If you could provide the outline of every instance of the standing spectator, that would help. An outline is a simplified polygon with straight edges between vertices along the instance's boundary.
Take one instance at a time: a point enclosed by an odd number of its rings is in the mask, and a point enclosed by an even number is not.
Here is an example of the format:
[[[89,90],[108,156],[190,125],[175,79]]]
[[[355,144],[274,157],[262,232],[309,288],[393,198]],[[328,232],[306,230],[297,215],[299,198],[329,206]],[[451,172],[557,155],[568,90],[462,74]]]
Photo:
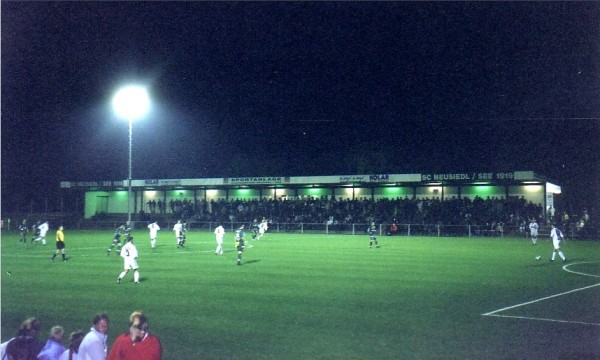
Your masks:
[[[535,245],[537,244],[538,231],[539,227],[535,219],[532,219],[529,225],[531,240],[534,246]]]
[[[137,247],[133,243],[133,237],[129,237],[126,244],[122,247],[120,255],[124,260],[124,271],[118,276],[117,283],[120,284],[124,276],[132,269],[134,270],[134,281],[136,284],[139,283],[139,276],[137,259],[138,255]]]
[[[554,224],[552,224],[552,228],[550,236],[552,238],[553,244],[553,252],[550,261],[554,261],[555,259],[556,254],[558,254],[564,262],[566,262],[566,258],[564,254],[560,249],[560,244],[564,238],[564,237],[560,229],[556,228]]]
[[[369,235],[369,248],[372,248],[373,242],[377,248],[381,247],[378,244],[376,236],[377,232],[375,222],[371,222],[371,224],[367,230],[367,231]]]
[[[555,209],[551,204],[547,210],[547,214],[549,219],[549,222],[553,222],[554,220],[555,213]]]
[[[38,356],[38,360],[58,360],[61,355],[66,349],[62,343],[62,339],[64,334],[64,329],[60,326],[53,326],[50,331],[50,335],[49,338]]]
[[[225,230],[221,224],[220,224],[215,228],[214,232],[216,240],[217,246],[215,252],[216,255],[222,255],[223,253],[223,247],[222,247],[224,239],[225,234]]]
[[[398,227],[396,223],[392,223],[390,227],[389,234],[387,235],[394,236],[392,235],[397,235],[399,230],[398,231]]]
[[[241,266],[242,255],[245,248],[245,240],[244,225],[242,225],[239,229],[235,231],[235,245],[237,249],[238,253],[237,260],[237,264]]]
[[[84,331],[79,330],[70,334],[70,339],[68,348],[63,352],[59,358],[59,360],[78,360],[80,359],[79,355],[79,351],[80,345],[85,335]]]
[[[66,262],[65,250],[64,235],[64,227],[61,225],[57,231],[56,234],[56,250],[51,258],[51,261],[54,262],[55,257],[60,253],[61,253],[63,261],[64,262]]]
[[[148,332],[148,318],[143,312],[135,311],[130,315],[129,322],[129,331],[122,334],[117,337],[109,353],[108,360],[160,360],[162,357],[162,349],[159,338]]]
[[[155,222],[148,225],[150,240],[152,249],[153,248],[155,248],[156,244],[156,242],[157,234],[160,229],[159,224],[158,226],[157,222]]]
[[[18,228],[20,235],[20,243],[23,242],[21,243],[27,244],[27,239],[26,239],[28,231],[27,222],[27,221],[28,220],[24,219]]]
[[[95,316],[93,320],[93,326],[83,339],[79,347],[78,360],[105,360],[107,356],[107,333],[109,326],[109,318],[107,314],[102,313]]]
[[[19,328],[15,337],[0,345],[0,359],[14,360],[21,359],[31,360],[36,359],[38,355],[43,347],[43,345],[37,338],[38,332],[39,334],[40,325],[37,319],[32,317],[25,320]]]

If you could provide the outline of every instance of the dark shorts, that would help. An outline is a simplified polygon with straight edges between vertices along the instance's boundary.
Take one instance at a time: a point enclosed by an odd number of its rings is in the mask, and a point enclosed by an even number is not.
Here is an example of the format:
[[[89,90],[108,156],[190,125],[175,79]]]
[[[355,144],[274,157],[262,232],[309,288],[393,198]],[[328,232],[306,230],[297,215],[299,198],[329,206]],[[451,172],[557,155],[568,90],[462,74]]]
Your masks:
[[[64,242],[60,241],[57,241],[56,244],[56,248],[57,250],[61,250],[65,248],[65,246]]]

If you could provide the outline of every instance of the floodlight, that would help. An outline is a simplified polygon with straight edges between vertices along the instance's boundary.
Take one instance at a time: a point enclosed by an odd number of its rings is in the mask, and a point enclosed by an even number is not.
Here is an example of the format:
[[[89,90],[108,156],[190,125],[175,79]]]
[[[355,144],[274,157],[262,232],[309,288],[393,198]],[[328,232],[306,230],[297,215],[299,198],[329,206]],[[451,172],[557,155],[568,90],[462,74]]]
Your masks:
[[[150,107],[150,99],[147,91],[143,86],[132,85],[120,89],[115,95],[112,102],[113,108],[118,116],[127,120],[130,121],[138,119],[146,115]]]

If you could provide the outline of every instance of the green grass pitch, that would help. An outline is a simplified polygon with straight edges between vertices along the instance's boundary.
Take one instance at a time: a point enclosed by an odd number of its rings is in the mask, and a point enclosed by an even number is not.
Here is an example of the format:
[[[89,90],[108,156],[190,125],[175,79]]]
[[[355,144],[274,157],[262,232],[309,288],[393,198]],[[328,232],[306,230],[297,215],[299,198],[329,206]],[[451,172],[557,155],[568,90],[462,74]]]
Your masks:
[[[13,335],[22,320],[29,316],[37,316],[42,324],[42,340],[53,325],[62,325],[68,333],[80,329],[88,331],[94,313],[105,312],[110,315],[109,346],[117,335],[127,330],[128,315],[135,310],[145,311],[150,319],[150,331],[159,337],[167,360],[200,359],[600,359],[600,242],[568,241],[562,247],[569,260],[565,268],[560,259],[550,264],[551,242],[545,239],[534,247],[528,239],[472,238],[378,237],[381,248],[368,248],[368,236],[268,233],[259,241],[248,240],[242,266],[237,266],[232,233],[226,233],[225,254],[216,257],[214,235],[208,232],[189,232],[186,249],[178,249],[171,231],[159,232],[158,248],[152,249],[146,232],[134,232],[139,254],[141,284],[134,284],[131,272],[119,286],[115,281],[124,264],[119,256],[105,254],[113,236],[111,231],[73,231],[65,229],[68,262],[49,261],[54,249],[54,232],[48,235],[49,245],[19,245],[17,233],[3,233],[1,240],[1,332],[1,340],[5,341]]]

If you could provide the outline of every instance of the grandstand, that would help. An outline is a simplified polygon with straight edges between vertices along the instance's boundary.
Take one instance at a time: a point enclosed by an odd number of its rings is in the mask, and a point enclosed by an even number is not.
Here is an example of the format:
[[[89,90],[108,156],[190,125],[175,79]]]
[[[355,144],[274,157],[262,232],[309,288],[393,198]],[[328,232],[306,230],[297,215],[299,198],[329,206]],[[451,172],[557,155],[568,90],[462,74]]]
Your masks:
[[[528,220],[535,218],[542,224],[541,234],[547,230],[544,226],[551,221],[562,222],[562,213],[555,210],[555,199],[562,189],[534,171],[514,171],[510,172],[436,173],[347,175],[286,177],[258,177],[183,179],[151,179],[131,180],[132,194],[131,209],[133,222],[161,221],[167,225],[179,219],[186,219],[192,228],[212,228],[217,221],[228,225],[233,229],[237,223],[250,223],[253,219],[267,217],[272,224],[272,231],[290,232],[363,233],[367,222],[376,221],[382,234],[387,234],[392,224],[396,223],[399,235],[455,236],[526,236]],[[128,180],[113,181],[61,182],[62,195],[70,211],[79,214],[85,227],[111,227],[118,222],[122,222],[127,211]],[[569,221],[565,222],[565,231],[574,237],[581,233],[578,224],[580,214],[571,214]]]

